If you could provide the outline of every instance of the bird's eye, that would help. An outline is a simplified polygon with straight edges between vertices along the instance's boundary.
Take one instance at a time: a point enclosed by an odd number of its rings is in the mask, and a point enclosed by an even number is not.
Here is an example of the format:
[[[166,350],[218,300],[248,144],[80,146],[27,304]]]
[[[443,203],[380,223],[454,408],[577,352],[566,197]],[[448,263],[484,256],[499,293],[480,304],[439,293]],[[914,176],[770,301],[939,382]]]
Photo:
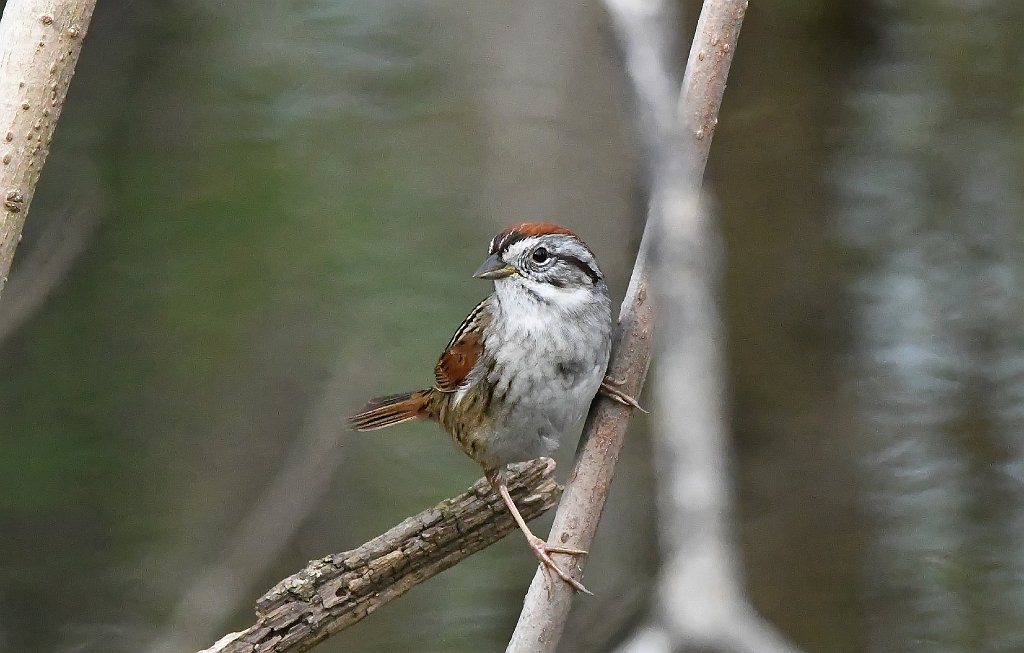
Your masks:
[[[532,252],[532,258],[536,263],[541,264],[545,263],[549,260],[550,256],[547,250],[543,247],[539,247]]]

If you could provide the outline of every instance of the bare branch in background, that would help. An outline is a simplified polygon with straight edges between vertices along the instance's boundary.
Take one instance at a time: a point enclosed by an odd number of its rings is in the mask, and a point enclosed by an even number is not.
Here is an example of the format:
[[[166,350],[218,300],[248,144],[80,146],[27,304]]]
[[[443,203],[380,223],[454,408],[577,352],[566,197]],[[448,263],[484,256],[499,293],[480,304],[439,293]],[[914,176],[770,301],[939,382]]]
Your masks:
[[[781,653],[795,650],[752,609],[743,589],[733,532],[726,408],[723,330],[716,301],[721,259],[716,232],[700,199],[700,185],[747,2],[743,0],[706,0],[700,15],[676,108],[669,32],[679,23],[673,3],[642,0],[607,0],[637,93],[645,142],[652,144],[653,178],[648,230],[656,244],[654,282],[659,313],[659,365],[655,414],[655,441],[659,491],[659,526],[664,560],[651,623],[641,628],[620,650],[629,653],[696,651],[722,653]]]
[[[32,248],[22,252],[18,266],[9,281],[0,317],[0,345],[41,309],[52,291],[57,288],[66,277],[74,263],[85,250],[102,219],[105,209],[104,203],[94,196],[87,199],[77,198],[69,202],[59,218],[51,220]]]
[[[655,427],[655,454],[659,492],[659,527],[664,558],[651,622],[637,633],[618,653],[669,653],[685,651],[708,653],[795,653],[795,649],[757,614],[745,595],[735,541],[725,381],[724,336],[716,298],[720,273],[718,241],[708,212],[693,194],[669,193],[656,223],[658,240],[655,286],[661,321],[655,407],[660,418]]]
[[[227,635],[203,653],[295,653],[308,650],[323,640],[366,617],[380,607],[413,587],[499,540],[517,527],[508,511],[485,479],[480,479],[466,492],[406,520],[392,529],[354,550],[312,561],[305,569],[282,581],[256,602],[257,622],[244,631]],[[553,478],[555,465],[550,459],[542,458],[511,466],[508,481],[510,493],[525,519],[530,520],[542,514],[555,504],[561,489]]]
[[[38,181],[95,6],[95,0],[9,0],[0,19],[0,200],[4,201],[0,213],[0,294],[7,280],[16,247],[20,241],[22,228]]]
[[[688,221],[695,208],[728,72],[747,2],[707,0],[704,5],[680,93],[674,62],[679,60],[675,30],[680,23],[676,3],[668,0],[605,0],[621,42],[625,63],[635,94],[641,136],[646,147],[651,181],[651,197],[647,226],[620,315],[619,327],[608,374],[624,382],[624,390],[635,395],[643,385],[650,359],[650,336],[655,314],[649,294],[651,275],[651,250],[660,235],[657,225]],[[554,521],[548,542],[584,550],[591,547],[629,419],[629,412],[607,402],[596,401],[585,425],[581,448]],[[535,576],[524,603],[524,608],[507,650],[513,653],[542,653],[554,651],[563,631],[573,597],[572,589],[562,583],[547,589],[542,571]],[[657,414],[663,421],[691,415],[666,402]],[[719,389],[721,378],[711,378],[712,388]],[[708,242],[692,241],[688,245],[707,247]],[[720,430],[708,435],[717,438]]]
[[[233,533],[225,539],[220,558],[196,575],[160,633],[145,650],[149,653],[174,653],[184,650],[196,642],[209,639],[245,598],[256,581],[276,559],[311,513],[320,505],[343,458],[338,436],[338,415],[342,413],[346,387],[353,375],[347,360],[338,364],[310,413],[300,436],[290,448],[289,454],[263,493],[258,496]]]

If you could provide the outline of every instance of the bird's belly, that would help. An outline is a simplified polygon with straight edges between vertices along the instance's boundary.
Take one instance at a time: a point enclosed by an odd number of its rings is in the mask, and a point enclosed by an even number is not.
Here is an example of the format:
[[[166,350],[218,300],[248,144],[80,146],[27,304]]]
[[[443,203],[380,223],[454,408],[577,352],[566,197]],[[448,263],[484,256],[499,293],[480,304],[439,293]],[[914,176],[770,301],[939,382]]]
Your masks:
[[[587,363],[585,367],[578,367],[568,376],[543,370],[523,371],[509,382],[505,388],[495,388],[505,396],[501,403],[505,408],[492,416],[490,423],[473,434],[472,438],[477,442],[475,459],[486,467],[498,467],[511,463],[550,455],[557,449],[562,434],[581,419],[595,394],[603,377],[603,363]]]
[[[461,407],[471,405],[473,396],[481,395],[485,417],[482,424],[457,439],[461,447],[475,460],[489,468],[549,455],[557,448],[562,434],[583,417],[603,378],[610,349],[610,320],[605,307],[567,319],[539,319],[545,307],[531,306],[517,312],[506,320],[493,322],[485,335],[484,350],[490,354],[480,376],[454,400]]]
[[[541,421],[529,424],[500,426],[475,433],[473,437],[477,444],[473,458],[484,467],[488,469],[499,469],[506,465],[516,462],[529,460],[550,455],[558,448],[560,433]]]

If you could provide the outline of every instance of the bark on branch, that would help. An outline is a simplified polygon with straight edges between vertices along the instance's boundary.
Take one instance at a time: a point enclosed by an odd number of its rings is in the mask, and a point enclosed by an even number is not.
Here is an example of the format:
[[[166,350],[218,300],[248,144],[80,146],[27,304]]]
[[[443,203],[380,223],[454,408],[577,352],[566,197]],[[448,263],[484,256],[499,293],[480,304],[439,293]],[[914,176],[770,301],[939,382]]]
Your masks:
[[[93,11],[96,0],[9,0],[0,19],[0,201],[4,202],[0,210],[0,294],[7,280],[14,254],[66,95]]]
[[[323,640],[366,617],[381,606],[472,554],[494,543],[516,528],[509,512],[484,479],[480,479],[468,490],[412,517],[356,549],[312,561],[301,571],[281,581],[256,602],[257,622],[243,631],[227,635],[202,653],[295,653],[308,650]],[[556,503],[562,488],[553,479],[555,464],[549,458],[513,465],[508,473],[509,490],[524,517],[529,520],[542,514]]]

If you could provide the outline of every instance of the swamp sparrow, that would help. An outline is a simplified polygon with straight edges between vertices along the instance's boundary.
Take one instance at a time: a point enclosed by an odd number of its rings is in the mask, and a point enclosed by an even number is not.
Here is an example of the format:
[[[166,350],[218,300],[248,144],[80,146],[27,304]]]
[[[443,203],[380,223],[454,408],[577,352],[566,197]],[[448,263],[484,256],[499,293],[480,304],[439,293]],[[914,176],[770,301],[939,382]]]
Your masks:
[[[485,475],[512,514],[539,562],[579,591],[588,591],[552,561],[550,553],[581,555],[586,551],[549,545],[530,531],[510,496],[501,472],[507,464],[549,455],[557,448],[561,434],[581,419],[598,390],[617,401],[639,408],[634,400],[616,389],[605,375],[611,344],[611,303],[607,286],[591,250],[570,230],[550,223],[521,223],[504,229],[490,241],[488,256],[473,276],[494,282],[495,292],[479,303],[457,329],[434,368],[434,383],[431,388],[374,399],[349,421],[355,430],[370,431],[417,418],[438,421],[461,449],[483,467]]]

